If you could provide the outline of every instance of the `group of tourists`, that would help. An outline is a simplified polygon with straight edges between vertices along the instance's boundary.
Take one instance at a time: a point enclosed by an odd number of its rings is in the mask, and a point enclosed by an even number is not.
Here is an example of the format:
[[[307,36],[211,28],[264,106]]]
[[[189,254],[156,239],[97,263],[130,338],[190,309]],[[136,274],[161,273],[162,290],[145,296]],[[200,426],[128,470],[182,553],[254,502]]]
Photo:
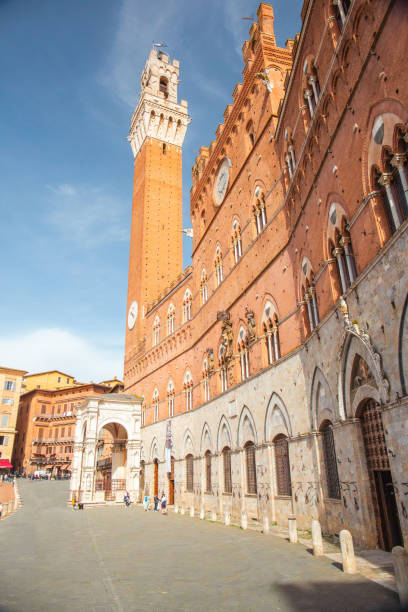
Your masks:
[[[158,512],[159,510],[159,504],[160,506],[162,514],[167,514],[167,501],[166,496],[163,491],[160,500],[158,496],[159,495],[155,495],[153,499],[154,505],[153,511]],[[144,511],[150,511],[150,496],[146,493],[143,500]]]

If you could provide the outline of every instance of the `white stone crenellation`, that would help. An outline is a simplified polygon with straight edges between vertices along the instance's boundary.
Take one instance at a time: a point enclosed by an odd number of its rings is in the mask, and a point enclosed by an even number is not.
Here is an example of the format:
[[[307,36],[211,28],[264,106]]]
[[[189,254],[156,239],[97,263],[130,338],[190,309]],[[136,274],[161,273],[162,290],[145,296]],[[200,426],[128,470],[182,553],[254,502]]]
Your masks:
[[[154,138],[170,145],[181,147],[183,143],[187,127],[191,120],[188,114],[188,104],[186,100],[177,101],[177,94],[179,78],[179,62],[175,59],[170,65],[168,56],[152,48],[141,79],[141,90],[139,102],[132,117],[130,132],[128,138],[135,158],[146,138]]]

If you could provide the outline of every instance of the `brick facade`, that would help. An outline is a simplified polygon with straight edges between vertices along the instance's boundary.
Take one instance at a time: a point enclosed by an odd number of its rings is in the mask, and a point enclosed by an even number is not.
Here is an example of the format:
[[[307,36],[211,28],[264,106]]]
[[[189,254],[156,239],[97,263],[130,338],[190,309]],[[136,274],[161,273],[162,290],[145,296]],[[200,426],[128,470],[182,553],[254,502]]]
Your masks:
[[[408,7],[402,0],[381,2],[313,0],[304,2],[301,34],[280,49],[275,44],[272,7],[262,3],[243,49],[243,82],[237,85],[211,146],[201,148],[192,173],[191,214],[194,235],[192,267],[141,305],[143,317],[125,352],[125,390],[145,397],[142,436],[145,486],[152,491],[156,459],[159,463],[159,489],[174,488],[176,505],[220,513],[226,510],[285,523],[289,514],[296,513],[300,527],[310,527],[312,518],[320,518],[325,533],[337,533],[343,527],[350,529],[359,545],[387,548],[408,538],[408,510],[405,497],[408,361],[407,270],[408,173],[407,168],[407,77],[402,68],[407,52],[405,29]],[[164,456],[166,422],[171,417],[174,469],[169,482]],[[248,493],[249,443],[255,444],[256,494]],[[193,491],[187,491],[185,457],[194,455]],[[225,448],[230,452],[232,491],[225,491]],[[211,451],[211,493],[206,492],[205,452]],[[131,251],[140,254],[143,242],[132,240]],[[157,276],[145,288],[153,296]],[[279,495],[285,486],[291,495]],[[378,438],[370,437],[374,427]]]

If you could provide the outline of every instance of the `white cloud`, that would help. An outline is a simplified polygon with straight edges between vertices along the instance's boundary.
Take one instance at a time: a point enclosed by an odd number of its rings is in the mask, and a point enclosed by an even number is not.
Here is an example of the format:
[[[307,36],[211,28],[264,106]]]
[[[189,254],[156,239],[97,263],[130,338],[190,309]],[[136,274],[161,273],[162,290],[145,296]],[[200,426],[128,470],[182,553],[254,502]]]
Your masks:
[[[123,0],[120,11],[118,28],[114,42],[106,64],[99,76],[99,81],[104,85],[117,97],[132,108],[136,106],[138,100],[139,84],[139,76],[153,42],[165,42],[176,37],[182,26],[184,9],[188,9],[190,3],[185,0],[169,0],[160,3],[156,0],[142,4],[141,0]]]
[[[101,188],[82,186],[74,186],[67,183],[55,186],[47,185],[51,201],[46,220],[50,224],[67,240],[74,243],[83,248],[91,248],[103,244],[125,241],[129,238],[128,220],[125,216],[129,206],[115,197],[105,193]]]
[[[15,337],[0,337],[0,352],[2,366],[26,370],[31,373],[57,369],[73,376],[79,381],[86,382],[92,380],[96,382],[116,376],[121,379],[123,375],[123,347],[118,345],[107,347],[102,343],[92,343],[66,330],[58,328],[43,328]]]
[[[256,10],[258,3],[254,3],[253,0],[224,0],[225,25],[227,30],[231,32],[234,42],[235,50],[240,57],[242,57],[242,46],[245,40],[249,38],[249,29],[251,26],[251,21],[242,18],[253,18],[256,22]]]

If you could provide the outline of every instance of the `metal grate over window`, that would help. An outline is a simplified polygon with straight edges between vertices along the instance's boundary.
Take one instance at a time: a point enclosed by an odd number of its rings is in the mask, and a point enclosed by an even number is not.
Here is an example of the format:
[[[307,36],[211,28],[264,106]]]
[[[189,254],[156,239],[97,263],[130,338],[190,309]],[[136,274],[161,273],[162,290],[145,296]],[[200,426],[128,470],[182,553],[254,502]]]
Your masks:
[[[256,470],[255,451],[255,447],[253,442],[247,442],[245,446],[246,461],[247,483],[247,492],[250,494],[257,494]]]
[[[326,476],[327,494],[329,498],[336,499],[341,499],[337,465],[336,454],[332,426],[328,421],[321,427],[323,446],[324,463]]]
[[[194,491],[193,490],[193,469],[194,471],[193,462],[193,456],[190,454],[186,456],[186,490],[190,492]]]
[[[379,407],[374,400],[368,402],[361,415],[361,423],[367,460],[367,466],[369,470],[390,470],[389,462],[383,426]]]
[[[207,493],[211,493],[212,489],[211,476],[211,452],[207,451],[205,455],[206,473],[206,491]]]
[[[224,478],[224,492],[228,493],[232,493],[232,484],[231,461],[231,451],[229,447],[225,447],[223,450],[223,456]]]
[[[290,472],[288,441],[287,437],[282,434],[275,438],[275,457],[276,467],[277,489],[278,495],[287,496],[291,496],[292,492]]]

